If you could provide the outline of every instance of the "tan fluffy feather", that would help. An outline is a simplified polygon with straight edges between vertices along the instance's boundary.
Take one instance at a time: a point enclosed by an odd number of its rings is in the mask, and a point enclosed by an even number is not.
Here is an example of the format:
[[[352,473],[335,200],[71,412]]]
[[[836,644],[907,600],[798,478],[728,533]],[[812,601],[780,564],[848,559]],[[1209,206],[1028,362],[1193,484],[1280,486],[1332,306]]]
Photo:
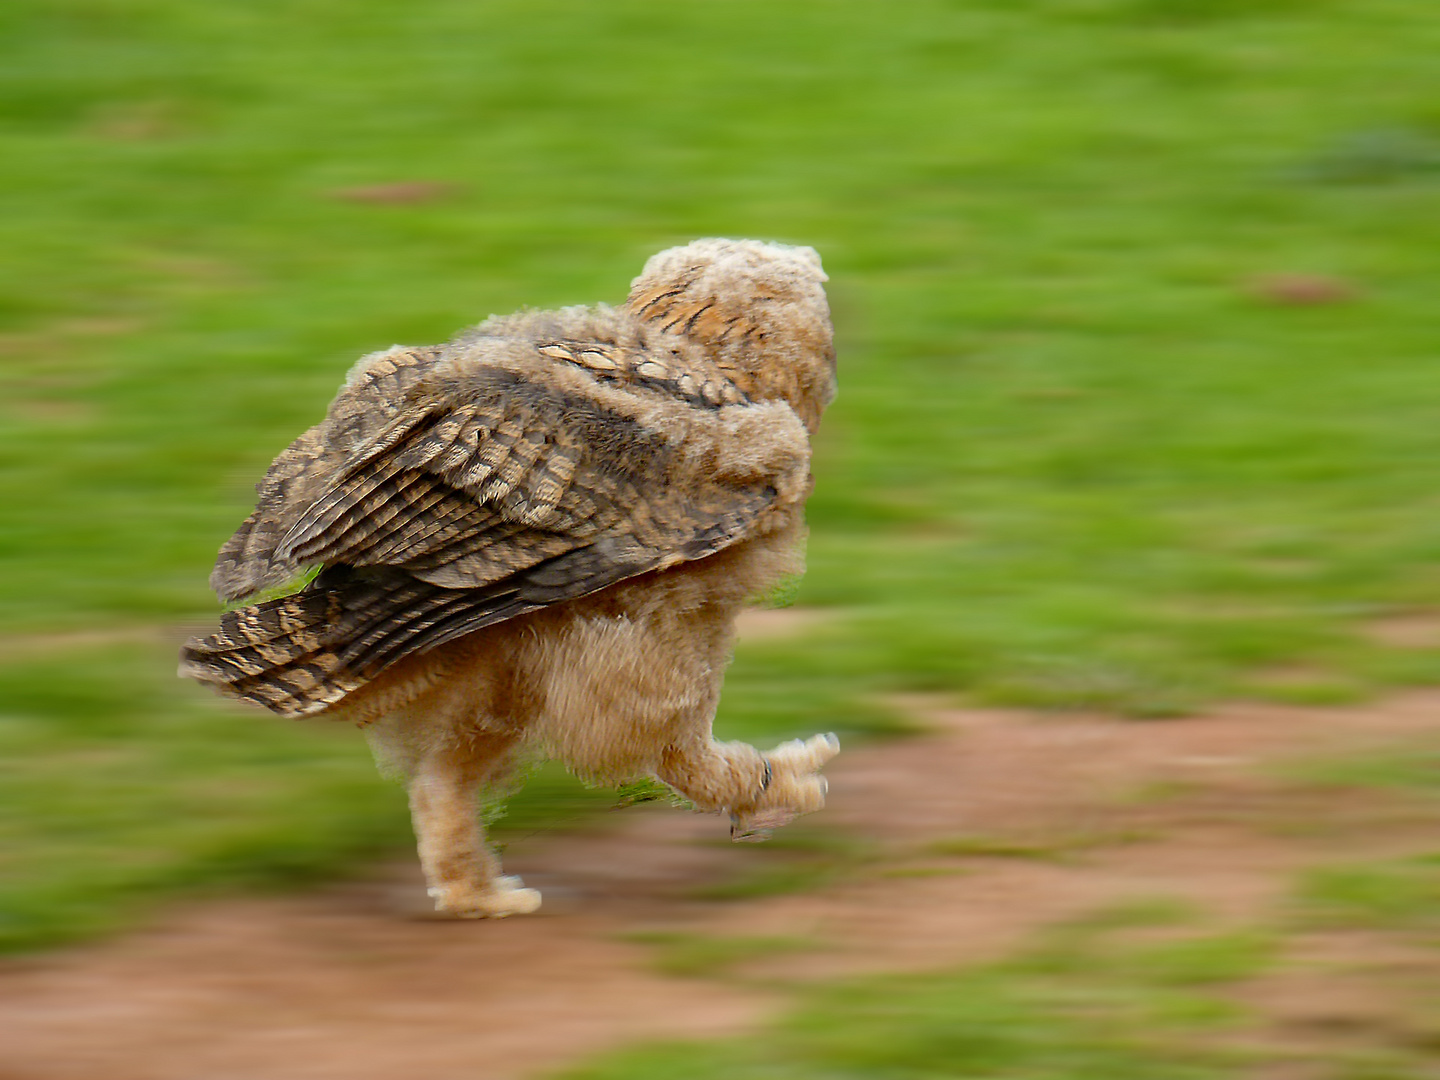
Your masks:
[[[519,752],[534,748],[597,780],[656,775],[703,808],[730,812],[738,835],[755,835],[824,803],[820,767],[839,746],[827,735],[762,754],[747,745],[715,743],[710,731],[738,611],[759,591],[802,568],[803,504],[809,490],[809,439],[834,391],[834,355],[820,263],[812,249],[706,239],[650,259],[625,304],[494,317],[445,346],[389,349],[358,362],[323,420],[279,456],[258,486],[258,508],[221,550],[211,582],[223,600],[239,600],[280,586],[318,563],[322,571],[299,592],[225,613],[218,632],[186,643],[180,672],[230,695],[290,716],[325,715],[365,725],[380,762],[407,780],[421,857],[438,909],[458,915],[498,917],[538,907],[539,895],[502,876],[478,824],[477,790],[500,781]]]

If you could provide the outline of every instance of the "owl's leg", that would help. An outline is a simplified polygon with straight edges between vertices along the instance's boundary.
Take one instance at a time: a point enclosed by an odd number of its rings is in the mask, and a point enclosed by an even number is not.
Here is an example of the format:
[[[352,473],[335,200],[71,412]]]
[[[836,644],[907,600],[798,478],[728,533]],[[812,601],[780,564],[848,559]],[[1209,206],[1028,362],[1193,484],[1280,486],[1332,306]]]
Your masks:
[[[479,787],[503,770],[510,739],[494,745],[478,744],[428,754],[416,763],[408,782],[410,805],[420,860],[437,911],[460,918],[497,918],[534,912],[541,904],[539,891],[523,887],[519,878],[502,876],[498,858],[486,843],[480,818]]]
[[[709,740],[701,744],[671,747],[662,756],[657,776],[704,810],[724,810],[730,813],[734,840],[763,840],[777,827],[824,806],[827,783],[818,771],[839,752],[839,740],[832,734],[787,742],[764,754],[741,742],[719,743]]]

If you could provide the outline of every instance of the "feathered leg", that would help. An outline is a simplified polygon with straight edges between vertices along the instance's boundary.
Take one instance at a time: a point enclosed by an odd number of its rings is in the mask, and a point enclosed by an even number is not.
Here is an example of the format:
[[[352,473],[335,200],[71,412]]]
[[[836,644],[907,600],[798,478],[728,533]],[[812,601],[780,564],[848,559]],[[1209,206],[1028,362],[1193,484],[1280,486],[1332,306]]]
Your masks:
[[[539,891],[523,887],[519,878],[502,876],[499,860],[486,842],[480,816],[480,791],[487,781],[492,782],[503,772],[514,740],[509,737],[479,737],[462,747],[446,746],[421,754],[406,771],[410,806],[420,861],[437,911],[460,918],[497,918],[534,912],[541,904]]]

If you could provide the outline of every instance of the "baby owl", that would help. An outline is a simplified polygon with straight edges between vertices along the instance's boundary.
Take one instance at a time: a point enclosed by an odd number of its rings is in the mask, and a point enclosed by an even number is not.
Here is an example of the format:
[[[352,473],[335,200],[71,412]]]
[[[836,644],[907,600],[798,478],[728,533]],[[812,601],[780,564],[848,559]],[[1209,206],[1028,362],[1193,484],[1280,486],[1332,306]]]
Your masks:
[[[802,566],[803,504],[810,490],[810,439],[835,391],[835,357],[820,260],[811,248],[711,239],[660,252],[648,261],[624,303],[493,317],[444,346],[394,348],[359,360],[323,419],[280,454],[258,485],[258,507],[221,550],[210,582],[223,601],[253,601],[222,616],[219,631],[184,645],[180,673],[289,717],[332,716],[364,726],[380,763],[405,777],[423,870],[438,911],[461,917],[500,917],[536,910],[541,896],[501,870],[484,839],[478,800],[529,751],[560,759],[583,777],[608,781],[653,775],[705,810],[728,811],[736,838],[752,837],[823,805],[825,785],[817,770],[839,750],[833,735],[792,742],[763,754],[746,744],[714,741],[711,728],[737,615],[748,599]],[[272,596],[316,566],[319,573],[291,595]]]

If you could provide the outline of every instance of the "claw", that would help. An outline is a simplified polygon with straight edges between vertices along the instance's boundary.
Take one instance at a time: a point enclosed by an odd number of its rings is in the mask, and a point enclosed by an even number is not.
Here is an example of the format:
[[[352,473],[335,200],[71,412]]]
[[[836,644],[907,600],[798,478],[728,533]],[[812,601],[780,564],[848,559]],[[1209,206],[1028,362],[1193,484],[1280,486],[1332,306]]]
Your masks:
[[[739,819],[732,817],[730,836],[732,841],[738,843],[745,842],[752,843],[765,842],[771,838],[774,829],[767,827],[757,827],[742,825]]]
[[[837,736],[832,733],[822,735],[818,734],[796,744],[796,749],[802,751],[810,757],[818,766],[831,759],[839,752],[840,744]]]

